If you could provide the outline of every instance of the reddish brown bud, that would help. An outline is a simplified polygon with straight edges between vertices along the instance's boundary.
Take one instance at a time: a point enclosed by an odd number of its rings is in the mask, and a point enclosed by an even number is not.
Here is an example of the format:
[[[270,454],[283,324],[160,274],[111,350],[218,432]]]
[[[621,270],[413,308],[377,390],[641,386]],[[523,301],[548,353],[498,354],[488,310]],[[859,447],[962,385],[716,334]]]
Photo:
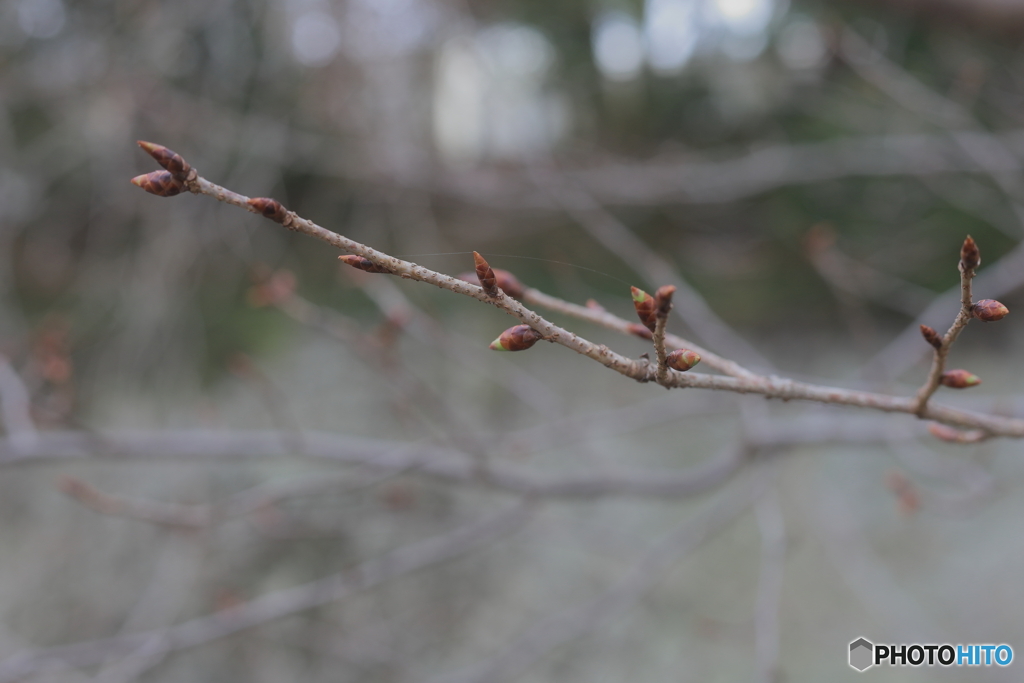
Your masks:
[[[265,217],[281,224],[285,224],[289,217],[289,213],[283,205],[275,199],[260,197],[248,199],[247,203],[255,212],[259,213]]]
[[[928,425],[928,431],[934,436],[939,439],[947,442],[964,444],[975,443],[985,440],[987,436],[986,432],[982,430],[971,430],[963,431],[947,425],[933,422]]]
[[[606,310],[601,304],[594,299],[590,297],[585,303],[585,307],[588,309],[600,312],[605,312]]]
[[[937,332],[937,331],[929,326],[921,324],[920,329],[921,333],[925,340],[936,349],[940,348],[942,344],[942,337]]]
[[[700,362],[701,358],[696,352],[688,349],[676,349],[667,355],[666,364],[671,368],[683,372],[690,370]]]
[[[631,293],[635,308],[641,322],[646,327],[653,332],[656,325],[656,313],[655,300],[647,293],[635,287],[631,287]]]
[[[492,271],[495,277],[495,283],[506,295],[520,300],[525,292],[525,288],[522,284],[511,272],[493,267]],[[480,285],[480,280],[476,273],[472,272],[465,272],[455,276],[459,279],[474,284]]]
[[[653,340],[653,333],[644,325],[637,323],[629,323],[627,326],[629,333],[646,340]]]
[[[1000,320],[1006,316],[1009,312],[1006,306],[996,300],[984,299],[975,303],[972,311],[974,316],[978,319],[987,322],[991,322]]]
[[[967,388],[981,384],[980,378],[966,370],[962,369],[957,369],[944,372],[940,378],[940,383],[945,386],[958,389]]]
[[[171,150],[161,145],[144,141],[137,141],[138,145],[151,156],[165,169],[169,172],[177,179],[183,182],[189,179],[191,168],[189,164],[179,155]]]
[[[961,257],[960,262],[961,268],[964,272],[973,271],[980,265],[980,251],[975,242],[971,236],[967,236],[961,248]]]
[[[177,195],[185,190],[184,185],[174,178],[172,174],[166,171],[153,171],[153,172],[137,176],[131,179],[131,183],[152,194],[163,197],[169,197]]]
[[[498,292],[495,273],[488,263],[478,252],[474,251],[473,254],[477,278],[486,295],[490,297],[498,297]]]
[[[337,258],[344,263],[360,270],[370,273],[375,273],[392,274],[392,271],[384,267],[380,266],[365,258],[357,255],[341,255]]]
[[[532,328],[529,325],[521,324],[512,327],[506,330],[496,339],[490,344],[489,348],[493,350],[502,351],[519,351],[528,349],[534,345],[539,340],[543,339],[543,335]]]
[[[672,297],[677,288],[672,285],[667,285],[659,287],[655,294],[655,304],[657,315],[663,317],[668,315],[672,307]]]

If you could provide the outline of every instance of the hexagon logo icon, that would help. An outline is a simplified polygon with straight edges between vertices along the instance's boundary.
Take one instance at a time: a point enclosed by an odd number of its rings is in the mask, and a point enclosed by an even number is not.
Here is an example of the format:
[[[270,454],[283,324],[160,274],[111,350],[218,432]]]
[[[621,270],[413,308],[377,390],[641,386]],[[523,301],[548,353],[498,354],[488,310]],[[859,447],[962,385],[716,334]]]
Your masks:
[[[873,666],[873,644],[865,638],[861,637],[850,643],[849,648],[849,665],[858,671],[862,672]]]

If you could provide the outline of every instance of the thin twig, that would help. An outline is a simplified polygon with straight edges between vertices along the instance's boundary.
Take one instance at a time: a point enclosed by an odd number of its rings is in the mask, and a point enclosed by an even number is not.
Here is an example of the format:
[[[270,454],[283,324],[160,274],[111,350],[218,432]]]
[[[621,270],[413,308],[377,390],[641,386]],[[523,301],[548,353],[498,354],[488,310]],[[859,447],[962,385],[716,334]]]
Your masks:
[[[972,318],[973,306],[972,283],[977,266],[975,261],[962,258],[959,267],[961,278],[961,307],[954,321],[941,340],[941,344],[934,350],[932,363],[926,380],[916,395],[915,413],[920,417],[924,416],[927,410],[929,400],[938,388],[945,368],[945,363],[952,345]],[[976,256],[977,248],[972,238],[968,236],[964,244],[962,255],[970,251]]]
[[[587,340],[546,320],[516,300],[499,291],[493,298],[480,287],[391,256],[324,228],[287,210],[274,200],[264,198],[253,200],[207,181],[190,168],[188,176],[182,183],[190,192],[208,195],[251,212],[263,214],[289,228],[322,240],[338,248],[366,259],[375,266],[400,277],[419,281],[496,306],[540,334],[543,338],[576,351],[623,375],[642,382],[657,381],[657,371],[649,363],[636,361]],[[672,371],[661,384],[669,388],[699,388],[759,394],[772,398],[804,400],[862,407],[891,412],[905,412],[936,421],[958,426],[983,429],[997,436],[1024,436],[1024,420],[985,415],[945,407],[925,405],[915,399],[819,386],[772,377],[756,376],[752,378],[721,377]],[[678,280],[672,272],[669,279]],[[176,154],[175,159],[185,164]],[[712,314],[709,320],[718,320]]]
[[[533,305],[539,306],[605,327],[627,335],[632,335],[630,322],[607,311],[574,304],[532,288],[525,289],[523,300]],[[675,348],[688,348],[697,352],[701,357],[702,364],[734,377],[752,379],[760,376],[733,361],[725,358],[693,342],[672,333],[666,333],[665,338],[667,344]]]

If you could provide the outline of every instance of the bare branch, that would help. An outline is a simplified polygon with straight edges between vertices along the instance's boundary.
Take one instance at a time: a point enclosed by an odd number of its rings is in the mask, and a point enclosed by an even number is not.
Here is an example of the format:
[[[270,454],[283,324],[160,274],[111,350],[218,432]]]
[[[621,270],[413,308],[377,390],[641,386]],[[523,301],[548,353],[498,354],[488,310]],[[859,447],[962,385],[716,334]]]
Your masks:
[[[480,287],[396,258],[326,229],[287,210],[276,200],[265,198],[250,199],[214,184],[201,177],[179,156],[157,145],[139,143],[158,159],[157,148],[160,154],[169,154],[189,171],[179,179],[190,192],[209,195],[225,202],[265,216],[289,228],[317,238],[369,261],[394,275],[423,282],[494,305],[514,317],[546,339],[576,351],[623,375],[642,382],[658,381],[657,370],[648,363],[635,361],[553,324],[499,290],[493,298]],[[660,384],[670,388],[699,388],[759,394],[772,398],[804,400],[862,407],[891,412],[903,412],[958,426],[983,429],[998,436],[1024,436],[1024,420],[984,415],[939,406],[923,406],[919,400],[807,384],[773,377],[735,378],[672,371]],[[628,238],[637,256],[650,254],[652,266],[670,268],[627,231],[620,233],[620,227],[606,220],[605,227],[614,230],[616,240]],[[706,306],[701,299],[690,299],[689,303],[698,308]],[[680,288],[686,286],[670,271],[665,279],[676,280]],[[708,321],[718,319],[707,309]],[[727,336],[732,333],[726,328],[718,331]],[[738,337],[727,342],[736,347]]]
[[[917,394],[915,412],[920,418],[925,414],[928,401],[938,388],[942,379],[947,356],[952,345],[971,319],[973,314],[972,282],[976,269],[980,262],[977,246],[969,235],[963,245],[959,267],[961,278],[961,307],[953,323],[934,350],[932,364],[925,382]]]

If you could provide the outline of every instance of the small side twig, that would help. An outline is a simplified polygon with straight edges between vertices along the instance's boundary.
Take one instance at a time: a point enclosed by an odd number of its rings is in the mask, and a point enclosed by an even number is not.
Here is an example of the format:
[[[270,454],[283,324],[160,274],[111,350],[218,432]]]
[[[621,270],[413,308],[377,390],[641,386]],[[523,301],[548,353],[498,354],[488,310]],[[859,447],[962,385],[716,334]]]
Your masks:
[[[941,382],[950,348],[973,316],[973,305],[972,281],[980,264],[980,252],[972,237],[968,236],[962,245],[959,266],[961,277],[961,307],[952,325],[935,346],[934,339],[923,327],[922,331],[926,339],[935,347],[931,367],[925,382],[916,395],[915,414],[922,418],[926,413],[928,401],[938,388]]]

